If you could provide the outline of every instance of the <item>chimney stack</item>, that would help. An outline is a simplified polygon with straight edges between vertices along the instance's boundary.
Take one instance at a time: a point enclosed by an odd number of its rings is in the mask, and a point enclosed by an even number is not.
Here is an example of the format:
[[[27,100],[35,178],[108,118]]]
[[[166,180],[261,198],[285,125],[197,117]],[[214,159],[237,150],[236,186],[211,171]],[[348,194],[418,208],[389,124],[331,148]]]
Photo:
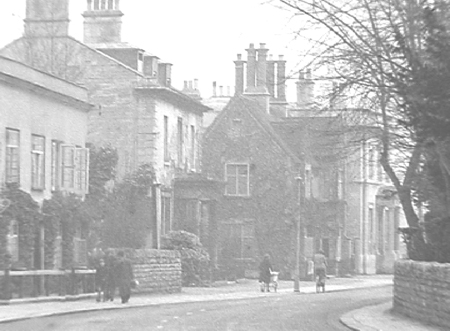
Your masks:
[[[283,55],[279,55],[279,58],[277,62],[277,100],[282,102],[286,102],[286,62],[284,59]]]
[[[306,72],[302,71],[299,72],[299,79],[296,83],[297,87],[297,105],[299,108],[306,109],[312,108],[313,104],[314,94],[314,83],[311,77],[311,70],[307,68]]]
[[[68,36],[69,18],[68,0],[26,0],[26,17],[24,21],[25,25],[24,32],[24,37],[55,37]]]
[[[267,64],[267,88],[270,95],[273,100],[275,97],[275,61],[273,61],[272,55],[269,55],[269,58]]]
[[[119,0],[87,0],[87,10],[82,15],[84,18],[84,42],[88,44],[107,43],[112,43],[121,42],[121,30],[123,13],[119,10]]]
[[[213,85],[213,97],[216,97],[217,95],[217,84],[214,80]]]
[[[241,95],[244,91],[244,65],[245,61],[242,60],[242,56],[241,54],[237,54],[237,59],[238,60],[234,61],[235,65],[235,94],[237,95]]]
[[[245,92],[247,92],[251,93],[255,91],[256,87],[256,50],[253,43],[251,43],[249,47],[246,51],[247,51],[247,86]]]
[[[257,91],[261,93],[267,93],[267,55],[268,49],[266,48],[264,43],[260,43],[260,47],[257,51],[258,56],[257,63],[256,79],[257,81]]]
[[[343,89],[343,84],[339,83],[333,82],[332,90],[332,94],[330,100],[330,108],[333,109],[344,109],[347,107],[345,99],[343,93],[344,87]]]

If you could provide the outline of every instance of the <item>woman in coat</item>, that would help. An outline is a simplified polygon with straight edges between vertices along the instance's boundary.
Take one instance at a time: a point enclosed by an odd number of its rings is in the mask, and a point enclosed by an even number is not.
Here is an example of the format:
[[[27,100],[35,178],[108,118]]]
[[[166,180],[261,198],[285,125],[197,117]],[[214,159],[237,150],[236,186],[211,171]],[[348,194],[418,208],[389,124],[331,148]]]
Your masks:
[[[121,299],[122,303],[126,303],[129,301],[131,294],[131,284],[134,279],[133,268],[130,260],[126,258],[123,251],[119,251],[116,269],[116,284],[119,288],[119,292]]]
[[[259,273],[260,271],[259,277],[259,281],[261,284],[261,290],[263,293],[266,289],[268,293],[269,291],[270,293],[269,286],[271,275],[272,267],[269,254],[266,254],[263,259],[259,266]]]

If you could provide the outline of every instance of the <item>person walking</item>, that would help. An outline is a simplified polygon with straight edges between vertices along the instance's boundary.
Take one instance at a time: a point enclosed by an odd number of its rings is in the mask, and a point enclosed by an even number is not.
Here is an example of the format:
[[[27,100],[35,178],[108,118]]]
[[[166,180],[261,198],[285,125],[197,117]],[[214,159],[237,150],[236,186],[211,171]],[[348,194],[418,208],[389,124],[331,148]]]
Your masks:
[[[123,251],[119,251],[118,256],[116,272],[116,276],[117,284],[119,288],[119,292],[121,299],[121,303],[126,303],[129,301],[131,294],[131,289],[132,283],[134,279],[133,268],[130,260],[126,258]]]
[[[103,301],[106,301],[105,294],[106,296],[106,276],[107,276],[106,272],[106,267],[104,259],[100,259],[97,265],[96,269],[95,280],[97,296],[96,297],[96,301],[99,302],[103,299]]]
[[[261,291],[263,292],[265,291],[270,292],[269,286],[271,277],[272,267],[270,260],[270,255],[266,254],[261,262],[259,266],[259,281],[261,284]]]
[[[327,268],[327,261],[323,250],[319,250],[314,256],[314,272],[316,280],[316,290],[318,293],[321,287],[324,293],[325,291],[326,270]]]
[[[105,286],[104,301],[112,301],[114,300],[116,285],[116,270],[115,272],[117,262],[113,252],[111,249],[107,249],[105,255]]]

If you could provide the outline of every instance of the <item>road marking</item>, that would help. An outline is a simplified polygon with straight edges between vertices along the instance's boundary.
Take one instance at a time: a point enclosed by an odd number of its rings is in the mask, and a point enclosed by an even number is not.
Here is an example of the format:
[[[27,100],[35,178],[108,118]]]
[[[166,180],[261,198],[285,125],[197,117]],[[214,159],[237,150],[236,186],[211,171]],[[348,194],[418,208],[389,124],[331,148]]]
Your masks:
[[[175,316],[172,318],[177,319],[179,318],[179,316]]]
[[[207,311],[204,309],[199,310],[202,312]]]
[[[164,327],[162,326],[157,326],[157,329],[162,329]]]
[[[187,312],[186,315],[192,315],[194,313],[190,312]]]
[[[167,323],[167,320],[163,320],[160,322],[164,323]]]

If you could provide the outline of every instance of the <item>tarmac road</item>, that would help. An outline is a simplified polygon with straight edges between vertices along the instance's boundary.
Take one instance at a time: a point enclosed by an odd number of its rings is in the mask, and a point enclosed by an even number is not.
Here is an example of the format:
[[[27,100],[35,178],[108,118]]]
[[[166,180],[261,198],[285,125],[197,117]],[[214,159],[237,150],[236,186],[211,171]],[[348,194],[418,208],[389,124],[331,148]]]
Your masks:
[[[90,312],[33,319],[16,322],[1,324],[1,331],[48,331],[70,331],[87,330],[92,331],[161,330],[182,331],[186,330],[211,331],[264,331],[268,330],[297,331],[321,331],[350,330],[340,323],[339,319],[344,313],[364,306],[377,304],[391,300],[392,296],[392,285],[382,287],[366,288],[315,294],[274,293],[270,296],[248,299],[172,304],[124,309]]]

